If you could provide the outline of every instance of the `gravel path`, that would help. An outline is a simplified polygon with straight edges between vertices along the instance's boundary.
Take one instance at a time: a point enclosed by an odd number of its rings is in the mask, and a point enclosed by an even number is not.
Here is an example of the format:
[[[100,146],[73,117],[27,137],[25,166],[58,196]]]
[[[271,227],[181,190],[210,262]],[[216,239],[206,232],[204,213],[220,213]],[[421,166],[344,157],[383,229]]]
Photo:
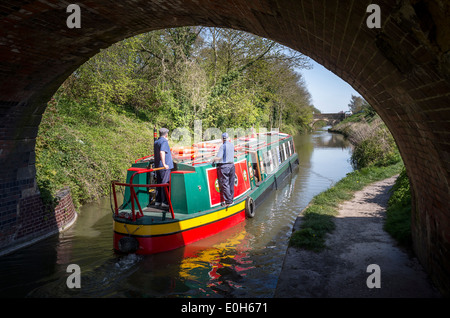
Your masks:
[[[415,297],[428,298],[441,297],[432,284],[417,259],[398,246],[388,233],[383,230],[385,211],[389,197],[389,190],[395,182],[396,176],[368,186],[355,194],[353,199],[342,204],[339,209],[339,214],[335,219],[336,228],[327,238],[328,249],[319,253],[312,252],[290,247],[287,251],[275,294],[278,298],[317,298],[364,298],[371,297],[386,298]],[[380,282],[380,288],[369,288],[367,282]],[[367,270],[370,264],[375,264],[379,266],[379,271]],[[294,230],[298,228],[301,221],[300,216],[295,224]]]

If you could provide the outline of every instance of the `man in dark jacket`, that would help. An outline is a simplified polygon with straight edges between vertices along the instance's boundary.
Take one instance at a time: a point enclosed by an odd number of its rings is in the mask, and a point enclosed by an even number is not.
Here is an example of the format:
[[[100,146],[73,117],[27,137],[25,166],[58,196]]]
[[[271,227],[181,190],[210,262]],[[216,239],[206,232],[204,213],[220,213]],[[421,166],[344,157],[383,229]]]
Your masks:
[[[168,134],[169,130],[166,128],[161,128],[159,132],[160,136],[154,143],[154,150],[155,168],[159,168],[163,167],[166,168],[156,171],[157,181],[158,184],[169,183],[171,170],[174,168],[171,152],[168,141]],[[161,188],[157,188],[156,202],[155,205],[157,206],[168,207],[168,202],[165,193],[164,188],[159,187]]]

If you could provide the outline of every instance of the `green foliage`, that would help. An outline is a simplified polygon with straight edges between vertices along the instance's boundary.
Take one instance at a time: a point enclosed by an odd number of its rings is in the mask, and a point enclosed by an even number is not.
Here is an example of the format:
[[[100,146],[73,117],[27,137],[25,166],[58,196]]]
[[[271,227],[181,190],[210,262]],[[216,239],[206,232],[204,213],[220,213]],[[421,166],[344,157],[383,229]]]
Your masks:
[[[388,166],[401,161],[401,157],[394,139],[387,127],[378,115],[372,109],[369,104],[364,111],[353,115],[347,118],[332,128],[332,131],[338,132],[344,134],[354,146],[354,149],[351,158],[352,165],[357,169],[374,165],[377,166]]]
[[[407,247],[411,247],[412,243],[411,228],[411,198],[410,183],[404,167],[391,191],[391,196],[388,202],[387,216],[384,228],[392,236],[401,244]]]
[[[308,59],[300,53],[287,49],[276,43],[244,32],[226,29],[191,27],[185,27],[155,31],[140,35],[115,44],[92,58],[69,77],[59,92],[77,102],[89,100],[89,109],[102,115],[111,111],[120,112],[122,108],[129,109],[148,118],[153,118],[158,126],[165,126],[171,130],[181,127],[192,129],[194,120],[199,119],[204,120],[204,125],[223,129],[236,127],[247,128],[253,126],[287,129],[291,132],[305,131],[312,120],[312,108],[309,95],[300,75],[295,69],[309,68]]]
[[[37,182],[43,196],[49,200],[55,197],[56,192],[69,185],[76,206],[108,194],[111,180],[117,179],[124,180],[126,171],[132,161],[149,153],[152,147],[153,133],[152,126],[131,115],[109,113],[101,116],[94,112],[86,116],[88,107],[83,107],[84,104],[77,104],[62,98],[58,103],[53,99],[48,106],[41,123],[36,144],[36,156]]]
[[[389,200],[389,206],[409,206],[411,202],[410,182],[406,172],[406,168],[403,168],[396,182],[391,191],[392,194]]]
[[[362,112],[360,112],[352,115],[346,118],[337,125],[339,126],[343,126],[348,124],[349,123],[361,122],[365,117],[365,114]]]
[[[290,245],[293,246],[301,247],[305,249],[317,252],[321,251],[325,246],[325,239],[324,235],[320,235],[312,226],[310,227],[306,227],[299,230],[293,233],[290,240]],[[331,217],[326,218],[331,220]],[[330,222],[334,225],[334,223]]]
[[[360,113],[358,112],[368,111],[371,113],[373,113],[373,109],[365,99],[359,96],[352,95],[351,98],[350,102],[348,105],[349,109],[354,113]]]
[[[351,157],[351,161],[353,166],[361,168],[363,167],[367,167],[371,165],[380,166],[388,166],[397,162],[401,160],[400,155],[392,137],[385,139],[380,139],[380,135],[376,135],[364,140],[360,143],[354,147],[354,150]]]

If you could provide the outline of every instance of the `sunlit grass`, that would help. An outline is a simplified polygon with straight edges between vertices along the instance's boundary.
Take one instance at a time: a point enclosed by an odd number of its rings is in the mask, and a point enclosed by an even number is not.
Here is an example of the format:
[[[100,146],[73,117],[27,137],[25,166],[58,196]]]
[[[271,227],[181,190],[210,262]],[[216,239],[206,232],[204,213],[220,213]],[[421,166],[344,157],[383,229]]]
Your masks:
[[[153,126],[133,113],[122,113],[111,111],[102,115],[96,112],[90,111],[88,103],[79,103],[65,100],[61,100],[58,105],[54,102],[50,103],[43,117],[36,143],[36,157],[37,183],[44,201],[49,202],[54,198],[57,191],[67,186],[70,188],[74,203],[77,208],[84,203],[97,199],[109,193],[111,180],[118,180],[125,181],[126,171],[134,160],[152,153],[153,143]]]

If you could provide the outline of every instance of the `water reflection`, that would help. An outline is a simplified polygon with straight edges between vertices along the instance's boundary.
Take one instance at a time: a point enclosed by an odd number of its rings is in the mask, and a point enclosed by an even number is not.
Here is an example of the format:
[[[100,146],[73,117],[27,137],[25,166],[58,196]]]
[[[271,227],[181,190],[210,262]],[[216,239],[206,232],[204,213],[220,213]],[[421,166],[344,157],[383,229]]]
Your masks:
[[[315,149],[322,148],[334,148],[347,149],[352,146],[351,145],[349,141],[343,138],[343,136],[339,134],[329,133],[323,134],[325,133],[321,133],[313,135],[313,141],[314,147]]]
[[[350,147],[341,136],[323,130],[310,135],[295,136],[295,145],[299,156],[300,166],[277,190],[272,192],[257,209],[255,217],[219,234],[177,250],[154,255],[143,256],[114,254],[112,247],[112,222],[109,198],[84,206],[76,224],[66,232],[0,259],[0,297],[272,297],[274,292],[293,225],[299,213],[304,209],[314,196],[332,185],[352,170],[349,160],[351,152]],[[66,271],[68,264],[78,264],[81,269],[81,289],[68,289],[66,283],[68,275]]]

